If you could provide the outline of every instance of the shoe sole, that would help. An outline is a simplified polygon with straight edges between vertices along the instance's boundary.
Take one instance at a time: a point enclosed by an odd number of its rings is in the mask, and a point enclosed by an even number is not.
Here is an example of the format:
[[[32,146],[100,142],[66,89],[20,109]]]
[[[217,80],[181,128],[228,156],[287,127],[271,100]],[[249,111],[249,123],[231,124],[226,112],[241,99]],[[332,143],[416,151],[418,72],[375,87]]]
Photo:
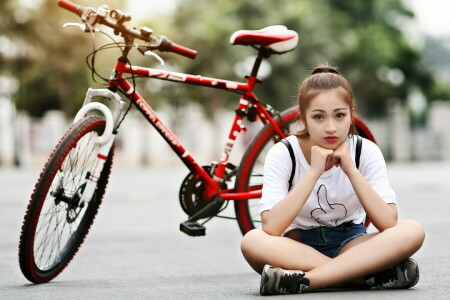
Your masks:
[[[265,284],[268,282],[269,278],[268,274],[267,273],[267,269],[269,269],[269,266],[267,265],[265,265],[262,272],[261,276],[260,287],[260,294],[265,295],[267,295],[268,294],[265,288]]]
[[[269,270],[273,267],[266,265],[263,270],[261,277],[260,288],[260,294],[265,295],[267,295],[280,294],[276,292],[276,286],[278,281],[279,275],[277,271],[278,270]],[[268,282],[272,279],[272,283]],[[271,274],[268,273],[271,271]]]
[[[420,275],[418,266],[417,262],[413,259],[409,258],[407,262],[408,266],[407,270],[412,270],[413,272],[412,271],[413,275],[415,272],[415,281],[414,281],[410,284],[405,287],[405,288],[409,288],[413,287],[418,283],[419,279],[419,275]]]

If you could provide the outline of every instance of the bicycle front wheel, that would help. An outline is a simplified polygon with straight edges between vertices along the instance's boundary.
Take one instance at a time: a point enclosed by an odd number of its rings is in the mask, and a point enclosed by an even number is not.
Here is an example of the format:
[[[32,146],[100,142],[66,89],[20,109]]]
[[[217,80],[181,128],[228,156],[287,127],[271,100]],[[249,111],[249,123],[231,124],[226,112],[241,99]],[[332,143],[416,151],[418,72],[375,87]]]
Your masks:
[[[86,183],[97,157],[98,147],[96,140],[103,133],[106,123],[104,118],[96,116],[90,116],[82,119],[71,127],[52,153],[37,182],[25,215],[20,238],[19,249],[19,262],[22,272],[27,279],[34,283],[45,283],[57,276],[69,263],[79,248],[88,232],[97,212],[106,187],[111,169],[114,147],[112,147],[100,175],[93,197],[84,204],[81,199]]]

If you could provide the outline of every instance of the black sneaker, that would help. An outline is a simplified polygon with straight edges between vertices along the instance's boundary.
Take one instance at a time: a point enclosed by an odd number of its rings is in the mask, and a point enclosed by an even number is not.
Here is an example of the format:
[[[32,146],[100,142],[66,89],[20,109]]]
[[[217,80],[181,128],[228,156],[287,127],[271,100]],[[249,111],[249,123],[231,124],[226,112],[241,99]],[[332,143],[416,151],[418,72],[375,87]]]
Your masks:
[[[306,292],[309,287],[310,280],[306,278],[305,279],[303,271],[293,270],[285,270],[280,268],[276,268],[269,265],[265,265],[261,277],[260,292],[262,295],[279,294],[289,294],[302,293]]]
[[[393,267],[381,272],[377,273],[366,278],[366,282],[367,286],[371,289],[407,289],[412,287],[418,283],[419,279],[419,270],[418,265],[416,261],[410,258],[409,258],[404,261],[400,263]]]

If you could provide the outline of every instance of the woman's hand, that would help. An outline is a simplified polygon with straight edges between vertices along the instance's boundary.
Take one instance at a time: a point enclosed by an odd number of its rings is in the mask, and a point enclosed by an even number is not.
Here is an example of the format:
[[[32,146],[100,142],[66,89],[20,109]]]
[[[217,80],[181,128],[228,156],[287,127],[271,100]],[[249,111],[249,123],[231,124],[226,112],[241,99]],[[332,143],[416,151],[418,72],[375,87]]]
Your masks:
[[[343,143],[339,147],[335,149],[333,154],[332,156],[336,166],[340,166],[344,173],[348,175],[350,171],[354,171],[356,167],[351,157],[347,144]]]
[[[327,168],[332,166],[335,162],[333,159],[333,150],[324,148],[317,145],[315,145],[311,147],[311,166],[310,170],[317,178],[321,176]]]

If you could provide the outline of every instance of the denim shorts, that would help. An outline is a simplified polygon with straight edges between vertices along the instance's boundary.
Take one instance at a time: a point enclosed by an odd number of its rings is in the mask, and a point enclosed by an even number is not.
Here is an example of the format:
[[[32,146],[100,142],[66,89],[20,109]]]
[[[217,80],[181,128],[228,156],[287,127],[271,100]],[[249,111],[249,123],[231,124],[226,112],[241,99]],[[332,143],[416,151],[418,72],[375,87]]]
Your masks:
[[[335,227],[320,227],[306,230],[300,229],[294,229],[286,233],[285,236],[292,239],[312,247],[328,257],[333,258],[337,256],[339,252],[347,243],[356,238],[367,234],[365,226],[362,224],[355,224],[350,221]]]

